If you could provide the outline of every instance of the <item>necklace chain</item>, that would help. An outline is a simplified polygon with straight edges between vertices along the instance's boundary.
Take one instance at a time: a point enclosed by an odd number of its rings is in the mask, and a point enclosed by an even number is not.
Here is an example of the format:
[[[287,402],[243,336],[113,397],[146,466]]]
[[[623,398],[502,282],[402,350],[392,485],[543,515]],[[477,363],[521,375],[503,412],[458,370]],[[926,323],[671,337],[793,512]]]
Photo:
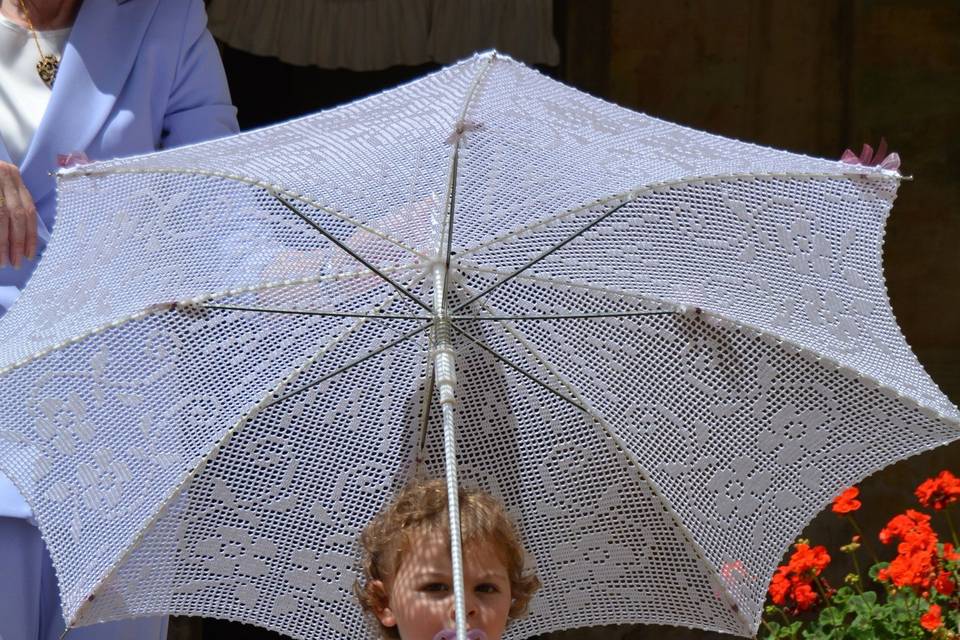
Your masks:
[[[59,57],[53,54],[44,54],[40,44],[39,37],[30,17],[27,9],[24,0],[19,0],[19,5],[35,42],[40,58],[36,66],[37,72],[42,81],[50,88],[52,89],[58,69],[60,60]]]

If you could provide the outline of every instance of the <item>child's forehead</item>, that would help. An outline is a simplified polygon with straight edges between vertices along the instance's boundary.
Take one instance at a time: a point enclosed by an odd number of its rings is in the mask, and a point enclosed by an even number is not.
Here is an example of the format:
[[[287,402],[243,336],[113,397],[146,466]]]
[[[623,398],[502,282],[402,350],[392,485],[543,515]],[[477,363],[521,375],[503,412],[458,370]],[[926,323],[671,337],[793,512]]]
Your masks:
[[[449,557],[450,551],[449,528],[425,524],[414,528],[405,529],[403,544],[397,549],[400,559],[418,550],[442,553]],[[496,554],[498,559],[502,559],[504,548],[503,542],[497,535],[480,533],[463,539],[462,544],[464,556],[471,555],[481,556],[490,553]]]
[[[422,529],[418,531],[408,531],[407,543],[399,552],[396,558],[398,567],[406,567],[412,570],[431,572],[450,572],[450,544],[447,532],[439,529]],[[463,544],[463,559],[469,565],[473,565],[494,569],[502,569],[505,573],[506,567],[502,546],[494,536],[485,536],[478,539],[465,540]]]
[[[406,546],[410,548],[420,545],[429,545],[433,546],[442,545],[449,550],[450,543],[449,529],[445,522],[442,526],[435,523],[423,523],[418,526],[403,529]],[[500,549],[504,544],[494,532],[477,532],[472,535],[468,535],[462,541],[465,551],[468,547],[474,550],[491,549]]]

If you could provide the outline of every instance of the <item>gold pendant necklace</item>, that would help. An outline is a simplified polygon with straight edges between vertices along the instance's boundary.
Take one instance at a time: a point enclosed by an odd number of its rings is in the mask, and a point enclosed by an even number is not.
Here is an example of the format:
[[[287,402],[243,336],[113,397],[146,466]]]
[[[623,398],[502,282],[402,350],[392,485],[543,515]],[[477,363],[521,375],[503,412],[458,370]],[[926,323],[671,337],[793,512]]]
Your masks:
[[[33,25],[24,2],[24,0],[19,0],[20,7],[29,27],[37,48],[40,58],[36,66],[37,72],[40,78],[48,87],[52,89],[58,69],[60,61],[59,57],[53,54],[44,54],[40,44],[37,32]]]

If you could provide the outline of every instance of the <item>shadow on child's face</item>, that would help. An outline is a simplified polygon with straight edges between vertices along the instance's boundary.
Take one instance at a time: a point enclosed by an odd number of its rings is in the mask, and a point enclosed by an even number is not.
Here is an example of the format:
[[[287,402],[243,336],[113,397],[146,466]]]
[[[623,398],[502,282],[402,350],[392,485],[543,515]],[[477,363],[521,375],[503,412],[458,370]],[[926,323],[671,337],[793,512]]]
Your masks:
[[[396,626],[403,640],[432,640],[436,634],[444,629],[453,627],[455,617],[451,563],[448,539],[444,531],[430,531],[413,534],[409,547],[400,557],[400,564],[395,576],[386,586],[388,605],[378,616],[385,626]],[[506,625],[512,600],[508,572],[492,541],[480,541],[464,547],[464,569],[465,608],[469,628],[482,630],[488,640],[499,640]]]

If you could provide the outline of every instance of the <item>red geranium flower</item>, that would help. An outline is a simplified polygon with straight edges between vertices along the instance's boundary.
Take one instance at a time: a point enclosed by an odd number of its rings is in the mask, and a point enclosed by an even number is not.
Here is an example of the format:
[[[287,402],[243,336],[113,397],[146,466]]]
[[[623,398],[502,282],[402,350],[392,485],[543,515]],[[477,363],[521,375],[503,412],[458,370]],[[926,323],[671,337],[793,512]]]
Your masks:
[[[898,554],[889,565],[878,572],[877,576],[880,581],[890,581],[898,587],[912,587],[919,592],[928,590],[933,583],[937,570],[937,536],[930,524],[930,516],[913,510],[908,510],[903,514],[897,515],[880,531],[879,538],[885,545],[899,540],[897,548]]]
[[[921,626],[928,631],[933,632],[942,626],[941,609],[940,605],[932,604],[924,615],[920,619]]]
[[[943,558],[948,561],[960,561],[960,553],[956,552],[953,545],[950,543],[945,543],[943,546]]]
[[[787,603],[788,598],[790,597],[791,583],[786,571],[787,567],[779,566],[772,579],[769,591],[771,599],[775,604],[782,606]]]
[[[927,479],[917,487],[915,494],[922,506],[940,510],[949,504],[960,500],[960,479],[947,470],[943,470],[936,477]]]
[[[816,605],[818,598],[816,591],[812,588],[810,583],[806,582],[801,582],[796,584],[793,590],[793,597],[796,603],[796,607],[797,611],[804,611],[809,609]]]
[[[800,543],[795,545],[795,552],[791,557],[788,565],[791,571],[795,574],[811,578],[820,574],[829,564],[831,559],[825,547],[821,545],[811,547],[805,543]]]
[[[814,606],[818,600],[818,595],[811,585],[813,581],[829,564],[831,559],[825,547],[821,546],[811,547],[805,543],[797,543],[793,554],[786,565],[779,566],[774,574],[769,590],[770,597],[774,604],[790,606],[797,612],[802,612]]]
[[[941,571],[934,582],[934,585],[938,593],[949,597],[954,593],[956,586],[952,579],[951,574],[945,571]]]
[[[780,566],[772,579],[769,593],[773,603],[782,606],[789,606],[796,612],[802,612],[812,607],[817,603],[818,595],[811,585],[810,581],[790,572],[789,566]]]
[[[896,539],[915,541],[922,539],[936,538],[936,534],[930,526],[930,516],[909,508],[904,514],[900,514],[891,519],[886,526],[879,532],[879,538],[882,543],[889,544]]]
[[[900,554],[885,568],[880,570],[877,575],[879,581],[888,580],[899,587],[911,587],[920,592],[926,591],[932,583],[937,568],[930,554],[922,553]]]
[[[834,513],[843,515],[858,510],[861,506],[861,501],[856,499],[860,490],[856,487],[849,487],[834,499],[832,509]]]

